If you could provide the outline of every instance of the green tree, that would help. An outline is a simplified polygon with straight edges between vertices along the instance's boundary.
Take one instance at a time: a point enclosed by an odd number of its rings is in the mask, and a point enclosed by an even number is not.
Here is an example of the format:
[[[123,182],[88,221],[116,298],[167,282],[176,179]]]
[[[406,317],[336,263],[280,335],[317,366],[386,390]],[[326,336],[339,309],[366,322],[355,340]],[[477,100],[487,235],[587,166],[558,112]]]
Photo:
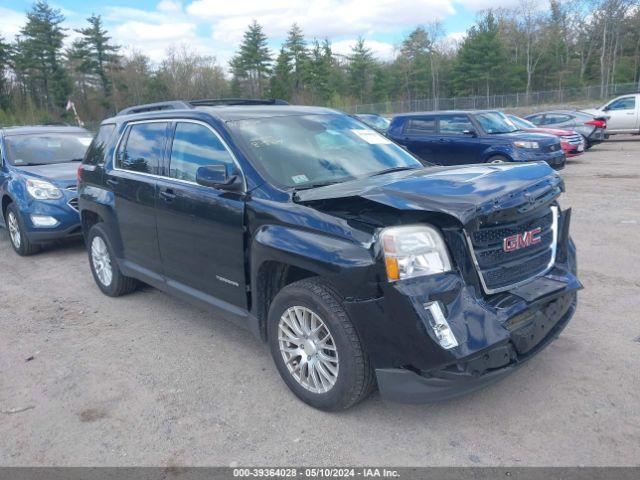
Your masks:
[[[27,87],[38,106],[48,109],[64,106],[70,93],[71,89],[69,78],[62,61],[62,51],[63,41],[66,36],[61,25],[64,20],[60,10],[51,8],[44,0],[38,0],[27,14],[27,22],[21,30],[20,35],[16,43],[16,54],[14,58],[15,67],[20,73],[25,82]]]
[[[0,35],[0,109],[7,110],[9,107],[9,88],[7,76],[9,71],[10,54],[11,52],[9,44],[5,42],[4,38]]]
[[[314,40],[310,55],[309,76],[313,102],[326,105],[330,100],[335,91],[332,81],[332,71],[334,68],[334,60],[331,45],[328,39],[325,39],[322,44],[317,40]]]
[[[288,33],[288,36],[283,47],[288,51],[291,61],[292,97],[294,101],[298,101],[304,89],[309,77],[309,56],[307,52],[307,45],[302,30],[295,22]]]
[[[249,26],[243,37],[238,53],[233,58],[230,63],[234,84],[235,90],[240,93],[245,94],[258,98],[262,98],[271,68],[272,57],[267,44],[267,39],[261,26],[254,20]]]
[[[270,79],[270,95],[274,98],[284,99],[288,101],[291,100],[292,94],[291,69],[291,57],[289,52],[288,52],[283,45],[276,60],[275,66],[273,70],[273,74]]]
[[[374,70],[376,65],[376,62],[370,49],[366,47],[364,38],[359,37],[352,49],[351,53],[348,57],[348,69],[351,92],[361,104],[369,100],[372,87]]]
[[[453,83],[458,94],[482,94],[488,95],[499,92],[503,85],[502,79],[505,74],[504,70],[507,63],[504,45],[500,36],[500,31],[498,23],[492,11],[488,11],[478,23],[470,28],[457,53],[453,75]]]
[[[80,71],[95,76],[105,98],[110,99],[112,92],[112,82],[110,78],[110,72],[117,68],[119,59],[118,53],[119,47],[110,43],[111,38],[103,27],[101,16],[93,14],[87,19],[89,25],[85,28],[76,30],[81,36],[74,44],[81,55]]]

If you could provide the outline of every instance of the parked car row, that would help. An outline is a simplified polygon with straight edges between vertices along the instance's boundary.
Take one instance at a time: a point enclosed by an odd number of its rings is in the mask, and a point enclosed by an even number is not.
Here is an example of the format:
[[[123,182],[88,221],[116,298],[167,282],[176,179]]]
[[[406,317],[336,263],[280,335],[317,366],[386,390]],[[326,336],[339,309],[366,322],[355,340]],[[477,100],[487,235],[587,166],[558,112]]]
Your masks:
[[[309,405],[326,410],[344,409],[363,399],[377,386],[384,398],[407,402],[442,400],[479,389],[507,376],[551,343],[568,323],[576,309],[577,273],[575,248],[569,236],[570,211],[559,206],[564,181],[545,163],[497,164],[497,160],[544,160],[559,167],[565,158],[557,137],[518,131],[498,112],[452,112],[395,118],[390,127],[405,145],[444,163],[457,163],[447,151],[463,138],[466,152],[491,164],[428,168],[412,154],[359,120],[330,109],[284,105],[267,101],[229,101],[165,102],[128,108],[103,122],[85,154],[90,135],[81,129],[6,129],[2,135],[2,205],[13,248],[22,256],[33,252],[37,241],[82,230],[94,279],[102,293],[114,297],[131,293],[141,281],[198,305],[244,327],[269,344],[276,368],[291,391]],[[424,150],[416,138],[433,138],[438,146]],[[73,178],[81,152],[85,157]]]
[[[566,158],[580,155],[586,150],[603,141],[611,134],[624,133],[640,133],[640,94],[618,97],[599,109],[582,111],[564,110],[537,112],[524,118],[494,110],[414,112],[394,116],[391,120],[375,114],[358,114],[353,116],[389,137],[421,159],[426,164],[454,165],[474,163],[492,163],[545,161],[555,169],[563,169]]]

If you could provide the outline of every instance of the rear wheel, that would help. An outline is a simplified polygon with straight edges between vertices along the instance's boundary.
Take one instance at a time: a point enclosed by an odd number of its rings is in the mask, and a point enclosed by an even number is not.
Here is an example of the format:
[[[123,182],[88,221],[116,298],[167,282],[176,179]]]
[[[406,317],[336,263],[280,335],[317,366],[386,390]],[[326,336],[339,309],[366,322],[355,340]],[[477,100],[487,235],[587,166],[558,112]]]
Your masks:
[[[586,150],[590,149],[593,145],[591,143],[588,139],[588,138],[583,135],[582,135],[584,143],[584,149]]]
[[[124,295],[135,290],[138,282],[134,279],[123,275],[117,263],[105,229],[101,224],[95,224],[89,231],[87,239],[87,245],[91,270],[95,281],[102,292],[109,296],[115,297]]]
[[[319,279],[309,279],[294,283],[282,289],[271,304],[268,320],[268,337],[272,355],[281,376],[293,393],[306,403],[318,409],[333,411],[346,409],[367,397],[375,386],[374,372],[353,325],[349,319],[338,294],[325,282]]]
[[[7,227],[11,244],[15,252],[22,256],[26,256],[31,255],[39,251],[40,246],[31,242],[27,236],[21,216],[15,204],[11,203],[7,208],[5,215],[5,224]]]

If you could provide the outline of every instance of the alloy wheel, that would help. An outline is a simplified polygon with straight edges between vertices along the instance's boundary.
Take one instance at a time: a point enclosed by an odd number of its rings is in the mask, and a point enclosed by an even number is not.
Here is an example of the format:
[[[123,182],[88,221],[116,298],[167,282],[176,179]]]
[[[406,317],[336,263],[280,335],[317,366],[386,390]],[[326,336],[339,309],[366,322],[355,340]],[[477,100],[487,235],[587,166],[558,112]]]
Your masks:
[[[92,262],[96,275],[101,283],[106,287],[110,285],[112,281],[113,275],[110,256],[106,244],[102,238],[98,236],[93,238],[91,245],[91,256]]]
[[[18,220],[14,212],[10,211],[7,216],[7,224],[11,240],[16,249],[20,249],[22,241],[21,240],[21,234],[19,225]]]
[[[278,326],[278,334],[279,348],[286,366],[293,378],[304,388],[314,393],[326,393],[334,387],[338,378],[339,368],[339,360],[335,342],[327,326],[319,316],[307,307],[295,306],[289,308],[282,314]]]

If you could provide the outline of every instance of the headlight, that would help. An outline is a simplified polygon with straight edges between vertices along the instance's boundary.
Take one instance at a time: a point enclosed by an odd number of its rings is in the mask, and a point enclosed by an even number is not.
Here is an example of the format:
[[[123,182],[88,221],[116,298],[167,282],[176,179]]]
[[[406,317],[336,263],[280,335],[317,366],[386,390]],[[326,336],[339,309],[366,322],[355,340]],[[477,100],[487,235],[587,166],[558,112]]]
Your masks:
[[[539,146],[538,142],[532,141],[516,141],[515,140],[514,145],[519,148],[532,149],[537,149],[540,147]]]
[[[393,281],[444,272],[451,270],[451,262],[443,238],[435,228],[427,225],[413,225],[385,228],[380,235],[381,246],[384,254],[387,274],[389,281]]]
[[[40,180],[32,179],[26,179],[26,187],[28,192],[34,199],[39,200],[52,200],[59,199],[63,197],[62,191],[49,182]]]

